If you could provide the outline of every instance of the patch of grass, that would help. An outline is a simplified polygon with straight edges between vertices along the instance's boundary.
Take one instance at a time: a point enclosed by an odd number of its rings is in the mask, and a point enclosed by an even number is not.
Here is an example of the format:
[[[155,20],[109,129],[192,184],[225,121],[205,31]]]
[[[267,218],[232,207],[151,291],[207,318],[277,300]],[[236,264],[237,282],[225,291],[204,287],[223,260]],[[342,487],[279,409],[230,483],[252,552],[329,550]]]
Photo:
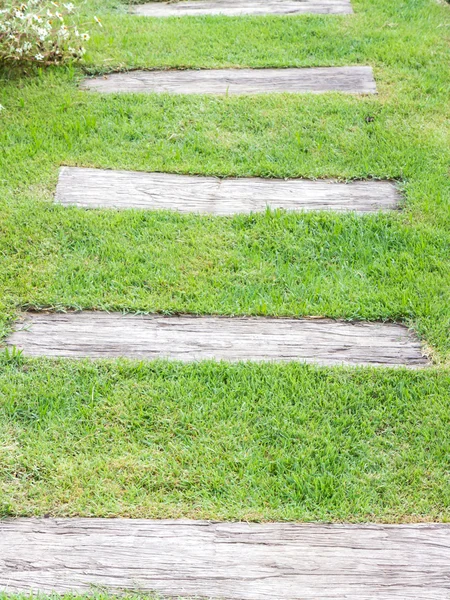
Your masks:
[[[88,0],[84,11],[101,14],[105,29],[94,33],[84,70],[91,73],[130,68],[248,66],[252,67],[372,64],[380,94],[376,97],[289,95],[229,98],[91,94],[76,89],[83,71],[72,67],[33,72],[24,77],[2,71],[0,78],[0,217],[0,329],[5,334],[20,307],[81,308],[108,310],[341,317],[403,321],[417,330],[439,366],[423,373],[364,369],[321,370],[295,365],[270,365],[85,363],[30,361],[14,353],[2,358],[0,377],[0,482],[2,514],[112,515],[315,520],[448,520],[448,418],[450,339],[450,179],[448,8],[431,0],[354,0],[355,16],[335,17],[146,19],[125,15],[126,6],[115,0]],[[369,216],[273,213],[223,218],[178,215],[165,212],[107,212],[62,208],[52,204],[60,164],[225,176],[369,178],[397,180],[404,194],[403,211]]]
[[[448,425],[450,402],[450,373],[365,369],[322,369],[298,365],[219,364],[208,362],[187,365],[168,363],[33,361],[20,358],[19,362],[5,359],[0,376],[0,511],[4,515],[65,515],[151,517],[183,517],[214,519],[328,521],[411,521],[448,520],[450,501],[450,435]]]

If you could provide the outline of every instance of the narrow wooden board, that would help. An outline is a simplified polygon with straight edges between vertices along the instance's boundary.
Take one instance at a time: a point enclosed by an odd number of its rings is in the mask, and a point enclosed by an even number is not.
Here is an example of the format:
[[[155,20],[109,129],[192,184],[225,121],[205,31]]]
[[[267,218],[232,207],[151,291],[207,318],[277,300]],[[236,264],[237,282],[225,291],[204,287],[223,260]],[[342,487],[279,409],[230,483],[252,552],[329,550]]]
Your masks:
[[[187,16],[219,15],[228,16],[259,15],[288,15],[311,14],[352,14],[352,8],[350,0],[190,0],[186,1],[172,2],[151,2],[131,7],[131,12],[140,15],[154,17]]]
[[[128,315],[86,311],[77,313],[28,313],[8,340],[8,344],[17,347],[30,356],[107,358],[126,357],[136,359],[170,358],[186,362],[207,359],[234,361],[271,361],[282,362],[297,361],[327,365],[359,365],[420,367],[428,362],[422,355],[420,343],[406,327],[388,323],[353,323],[323,319],[286,319],[178,316],[170,317],[158,315]]]
[[[353,182],[348,184],[325,181],[311,181],[298,179],[286,180],[276,180],[252,178],[228,179],[165,174],[62,167],[56,193],[56,203],[87,208],[143,209],[152,210],[172,210],[184,213],[210,214],[223,216],[241,213],[245,214],[264,211],[268,208],[295,211],[329,210],[336,211],[352,211],[360,213],[391,210],[397,208],[401,197],[393,183],[382,181]]]
[[[105,93],[164,93],[179,94],[244,95],[278,93],[313,93],[340,92],[352,94],[376,94],[376,86],[371,67],[363,66],[345,67],[296,68],[268,69],[226,69],[138,71],[118,73],[86,79],[81,85],[82,89]]]
[[[416,525],[337,525],[270,523],[265,524],[105,519],[20,519],[0,521],[0,591],[34,593],[92,592],[92,586],[115,592],[131,590],[141,593],[155,592],[170,597],[218,598],[232,600],[349,600],[448,600],[450,596],[450,526],[434,524]]]

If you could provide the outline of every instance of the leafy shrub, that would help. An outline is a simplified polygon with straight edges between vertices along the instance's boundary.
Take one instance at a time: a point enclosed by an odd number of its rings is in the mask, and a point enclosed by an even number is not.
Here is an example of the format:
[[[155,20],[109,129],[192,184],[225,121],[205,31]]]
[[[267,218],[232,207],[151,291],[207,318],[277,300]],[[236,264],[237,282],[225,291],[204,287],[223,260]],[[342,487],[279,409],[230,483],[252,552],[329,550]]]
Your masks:
[[[80,32],[81,25],[75,19],[75,6],[70,2],[60,5],[50,0],[26,0],[22,2],[11,0],[4,9],[0,11],[0,62],[37,63],[42,65],[59,64],[69,61],[75,61],[81,59],[85,52],[84,43],[89,40],[89,32]],[[94,17],[99,25],[101,21]]]

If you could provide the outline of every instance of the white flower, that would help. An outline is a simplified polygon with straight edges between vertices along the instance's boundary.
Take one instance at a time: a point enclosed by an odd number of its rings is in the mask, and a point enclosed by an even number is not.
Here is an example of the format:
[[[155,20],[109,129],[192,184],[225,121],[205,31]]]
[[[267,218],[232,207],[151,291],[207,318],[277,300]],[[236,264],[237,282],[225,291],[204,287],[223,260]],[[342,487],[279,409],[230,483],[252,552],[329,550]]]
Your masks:
[[[90,32],[79,32],[76,24],[71,22],[69,15],[76,12],[77,8],[75,0],[5,0],[10,7],[5,10],[0,10],[0,44],[3,39],[3,56],[8,60],[21,63],[24,59],[43,64],[51,63],[62,64],[65,58],[69,61],[81,58],[86,52],[84,47],[90,39]],[[94,15],[94,20],[98,26],[102,27],[101,19]],[[4,0],[0,0],[0,6],[4,4]]]
[[[38,36],[40,41],[45,41],[49,34],[49,33],[46,29],[42,28],[38,28],[37,31]]]
[[[6,110],[4,106],[0,104],[0,112],[4,111],[5,110]]]

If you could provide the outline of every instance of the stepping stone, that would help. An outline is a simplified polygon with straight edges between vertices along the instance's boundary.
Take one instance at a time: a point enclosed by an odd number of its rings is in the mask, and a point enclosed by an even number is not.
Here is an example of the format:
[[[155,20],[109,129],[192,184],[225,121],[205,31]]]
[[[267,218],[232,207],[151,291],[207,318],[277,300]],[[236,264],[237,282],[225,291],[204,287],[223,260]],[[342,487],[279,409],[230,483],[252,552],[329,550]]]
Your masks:
[[[364,322],[354,323],[324,319],[203,317],[188,316],[131,315],[87,311],[76,313],[29,313],[24,316],[24,321],[8,339],[8,345],[15,346],[29,356],[107,359],[122,357],[134,359],[155,359],[166,358],[188,362],[207,359],[231,361],[263,361],[286,362],[295,361],[328,365],[358,365],[419,367],[427,364],[427,359],[422,355],[420,341],[404,326],[390,323]]]
[[[56,202],[68,206],[72,205],[85,208],[145,209],[150,210],[172,210],[184,213],[212,214],[221,216],[264,211],[268,208],[298,211],[326,210],[341,211],[354,211],[360,213],[391,210],[398,207],[400,196],[394,184],[383,181],[352,182],[348,184],[325,181],[311,181],[298,179],[284,180],[249,178],[230,179],[151,173],[62,167],[56,193]]]
[[[349,14],[353,13],[350,0],[194,0],[190,1],[162,2],[151,2],[132,7],[131,12],[140,15],[154,17],[187,16],[218,15],[231,16],[254,15],[287,15],[310,14]]]
[[[280,93],[314,93],[337,92],[356,94],[376,94],[376,88],[372,68],[367,66],[354,66],[352,67],[340,67],[257,69],[222,69],[135,71],[118,73],[86,79],[81,85],[82,89],[105,93],[157,93],[231,95]]]
[[[90,593],[97,588],[111,592],[131,591],[162,594],[167,597],[224,598],[231,600],[319,600],[391,600],[395,599],[446,600],[450,599],[450,526],[445,524],[377,525],[338,525],[275,523],[217,523],[201,521],[166,521],[74,518],[70,519],[9,519],[0,521],[0,591],[11,593]]]

